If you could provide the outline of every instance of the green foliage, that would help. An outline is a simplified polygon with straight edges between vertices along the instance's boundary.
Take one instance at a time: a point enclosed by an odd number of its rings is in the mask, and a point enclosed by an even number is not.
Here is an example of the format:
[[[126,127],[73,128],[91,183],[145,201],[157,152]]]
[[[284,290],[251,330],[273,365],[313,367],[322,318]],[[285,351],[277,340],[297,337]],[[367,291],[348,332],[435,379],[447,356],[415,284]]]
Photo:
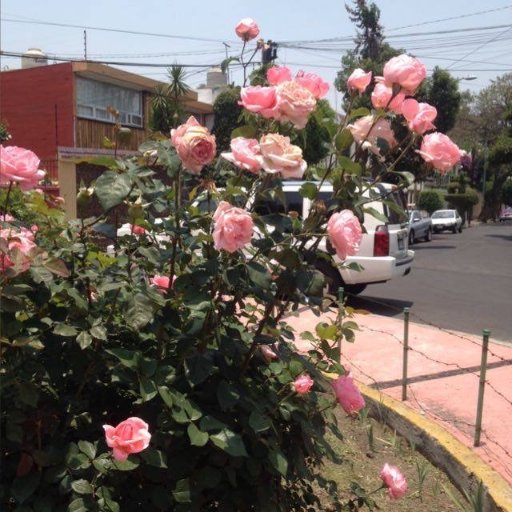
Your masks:
[[[432,75],[426,80],[417,96],[418,101],[424,101],[436,107],[437,111],[437,116],[434,123],[438,132],[446,133],[454,127],[461,102],[461,95],[459,91],[459,83],[449,72],[436,66],[433,71]]]
[[[510,206],[512,206],[512,178],[509,178],[505,183],[502,189],[502,200],[503,204]]]
[[[238,103],[240,99],[240,87],[234,87],[221,92],[216,99],[213,107],[215,118],[214,124],[212,132],[215,134],[217,147],[218,152],[229,150],[232,131],[243,125],[240,119],[242,111],[242,107]]]
[[[418,199],[417,206],[419,209],[427,211],[430,214],[439,209],[442,209],[444,204],[443,200],[439,192],[432,190],[433,191],[426,190],[421,192]]]

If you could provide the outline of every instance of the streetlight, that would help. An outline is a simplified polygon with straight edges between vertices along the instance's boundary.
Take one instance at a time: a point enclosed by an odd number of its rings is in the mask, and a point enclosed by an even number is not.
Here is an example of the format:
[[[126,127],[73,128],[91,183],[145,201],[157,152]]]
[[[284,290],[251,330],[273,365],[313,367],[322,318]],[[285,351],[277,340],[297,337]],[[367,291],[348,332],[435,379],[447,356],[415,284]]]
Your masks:
[[[455,77],[455,79],[457,82],[462,81],[469,81],[477,79],[477,76],[473,75],[468,75],[470,76],[462,77]]]

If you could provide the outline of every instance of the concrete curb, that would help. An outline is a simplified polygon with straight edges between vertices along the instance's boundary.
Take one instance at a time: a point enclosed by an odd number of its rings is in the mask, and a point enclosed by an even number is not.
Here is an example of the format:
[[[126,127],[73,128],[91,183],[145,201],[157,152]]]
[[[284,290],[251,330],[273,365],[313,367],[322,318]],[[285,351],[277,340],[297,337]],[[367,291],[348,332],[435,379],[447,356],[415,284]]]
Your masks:
[[[481,481],[486,489],[483,512],[512,512],[512,489],[505,479],[489,466],[469,448],[464,445],[438,424],[426,418],[403,403],[379,392],[361,383],[357,383],[366,400],[371,416],[381,419],[400,434],[414,443],[430,462],[444,471],[459,489],[473,492]]]

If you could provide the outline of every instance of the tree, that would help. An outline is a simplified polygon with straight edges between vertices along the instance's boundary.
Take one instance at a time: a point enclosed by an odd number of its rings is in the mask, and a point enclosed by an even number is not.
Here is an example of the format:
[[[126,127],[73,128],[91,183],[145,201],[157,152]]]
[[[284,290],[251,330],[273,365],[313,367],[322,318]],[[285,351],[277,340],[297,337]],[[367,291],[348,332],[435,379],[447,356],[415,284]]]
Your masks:
[[[509,106],[504,116],[505,128],[489,151],[489,164],[493,171],[492,187],[486,193],[484,199],[484,206],[479,218],[483,221],[491,220],[497,218],[501,206],[503,195],[503,188],[508,179],[512,176],[512,106]]]
[[[451,76],[449,72],[436,66],[431,76],[426,80],[424,85],[417,95],[418,101],[424,101],[437,108],[437,116],[435,122],[436,128],[438,132],[446,133],[454,127],[461,102],[461,94],[458,87],[458,81]]]
[[[341,58],[342,68],[337,74],[335,85],[336,89],[345,93],[344,102],[344,110],[348,109],[348,97],[346,83],[353,70],[360,67],[366,71],[372,71],[373,77],[382,75],[384,65],[389,59],[402,53],[403,50],[394,48],[384,41],[383,28],[380,23],[380,9],[372,2],[368,4],[366,0],[354,0],[354,8],[346,7],[350,18],[355,24],[358,30],[354,42],[356,47]],[[370,95],[366,93],[355,100],[355,107],[363,106],[371,108]]]
[[[218,152],[229,150],[232,130],[241,126],[240,117],[243,109],[238,103],[240,99],[240,87],[231,87],[221,92],[217,97],[214,103],[213,108],[215,118],[212,132],[215,134],[217,147]]]
[[[189,93],[190,88],[185,82],[185,69],[181,66],[173,66],[168,69],[169,83],[164,85],[160,85],[155,89],[155,93],[151,100],[151,107],[150,126],[153,131],[159,131],[163,133],[168,134],[172,128],[177,127],[183,120],[183,98]]]

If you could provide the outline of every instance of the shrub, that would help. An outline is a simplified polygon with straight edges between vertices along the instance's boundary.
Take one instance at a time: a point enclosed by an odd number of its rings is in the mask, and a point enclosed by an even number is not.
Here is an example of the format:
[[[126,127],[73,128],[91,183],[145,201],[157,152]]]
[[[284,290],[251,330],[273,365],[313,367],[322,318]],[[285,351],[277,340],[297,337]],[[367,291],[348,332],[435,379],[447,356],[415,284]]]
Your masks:
[[[431,215],[435,210],[442,209],[444,205],[443,200],[439,192],[431,190],[433,191],[422,191],[419,196],[418,203],[417,205],[419,209],[428,211],[427,212]]]

